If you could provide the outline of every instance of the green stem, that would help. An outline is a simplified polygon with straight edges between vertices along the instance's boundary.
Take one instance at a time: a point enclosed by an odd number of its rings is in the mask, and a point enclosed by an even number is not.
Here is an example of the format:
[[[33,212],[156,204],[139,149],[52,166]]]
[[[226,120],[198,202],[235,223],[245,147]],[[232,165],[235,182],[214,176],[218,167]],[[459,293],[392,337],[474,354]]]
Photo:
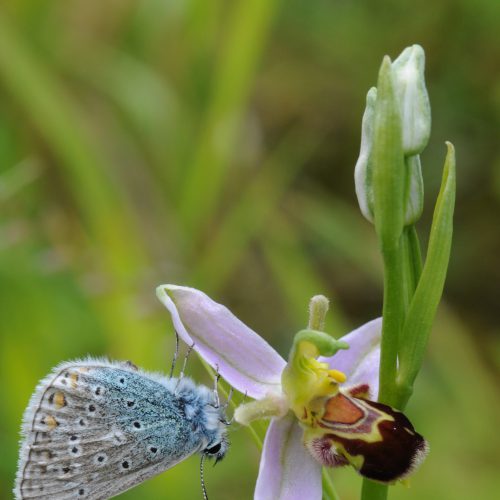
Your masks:
[[[402,239],[403,266],[404,278],[403,282],[404,292],[404,311],[406,316],[409,305],[410,304],[416,289],[422,272],[422,260],[419,241],[415,226],[410,226],[404,228]]]
[[[332,479],[327,471],[324,467],[322,470],[323,500],[340,500],[340,497],[337,492],[333,483]]]
[[[397,391],[396,382],[399,339],[406,311],[405,300],[411,286],[408,282],[408,275],[405,271],[406,262],[405,255],[405,249],[409,249],[410,245],[406,245],[403,236],[394,248],[383,248],[384,268],[384,286],[383,319],[381,347],[379,401],[389,404],[394,405],[397,399]],[[364,479],[362,485],[361,500],[386,500],[389,486]]]
[[[423,265],[420,244],[418,236],[416,229],[414,225],[406,228],[404,233],[407,240],[408,247],[409,253],[409,264],[410,262],[413,278],[413,294],[420,279],[422,272]]]
[[[420,245],[415,227],[413,225],[404,228],[401,243],[401,248],[403,263],[402,267],[403,273],[402,285],[403,293],[403,318],[406,318],[407,314],[418,284],[422,271],[422,261],[420,249]],[[398,356],[400,356],[402,346],[405,340],[404,335],[404,327],[402,327],[398,344]],[[399,405],[402,398],[398,397],[392,401],[392,405],[402,409]],[[396,392],[398,392],[397,383],[396,384]]]
[[[397,246],[391,249],[386,248],[383,254],[384,258],[384,286],[383,319],[381,347],[379,401],[392,405],[396,398],[396,389],[395,385],[397,369],[397,359],[399,338],[404,319],[404,292],[405,288],[403,266],[403,257],[401,249],[401,241]]]
[[[361,500],[386,500],[388,492],[388,486],[380,483],[377,483],[368,479],[364,479],[362,489],[361,496]]]
[[[413,225],[405,228],[403,235],[405,250],[405,258],[409,273],[410,297],[410,302],[413,297],[422,273],[422,254],[420,250],[420,240],[419,242],[417,231]]]
[[[407,230],[409,228],[405,228],[402,237],[401,245],[402,249],[403,269],[404,276],[403,283],[404,290],[403,291],[403,300],[404,314],[406,314],[414,292],[415,288],[412,260],[410,245]]]

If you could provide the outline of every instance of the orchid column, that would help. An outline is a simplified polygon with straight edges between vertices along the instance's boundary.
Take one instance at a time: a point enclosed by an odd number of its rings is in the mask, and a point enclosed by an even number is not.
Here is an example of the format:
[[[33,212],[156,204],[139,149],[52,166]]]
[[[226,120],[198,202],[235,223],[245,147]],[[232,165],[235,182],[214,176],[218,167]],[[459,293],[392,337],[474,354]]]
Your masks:
[[[419,241],[415,227],[423,208],[423,185],[420,156],[428,141],[431,123],[430,106],[424,78],[425,51],[419,46],[415,45],[405,49],[393,63],[386,55],[380,68],[377,86],[368,92],[362,127],[361,151],[355,170],[356,193],[363,215],[374,224],[384,265],[384,291],[380,373],[379,401],[403,410],[412,394],[413,384],[421,366],[429,334],[442,293],[449,259],[452,234],[452,221],[455,197],[455,160],[453,144],[448,143],[441,187],[434,209],[434,214],[425,261],[422,263]],[[364,479],[362,498],[367,499],[382,499],[387,497],[387,486]]]

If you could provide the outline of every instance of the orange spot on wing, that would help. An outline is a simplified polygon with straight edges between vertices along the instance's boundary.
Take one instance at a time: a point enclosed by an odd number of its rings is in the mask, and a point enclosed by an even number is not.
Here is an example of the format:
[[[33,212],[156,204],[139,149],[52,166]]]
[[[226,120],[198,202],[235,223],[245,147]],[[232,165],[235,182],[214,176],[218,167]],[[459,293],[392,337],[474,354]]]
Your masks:
[[[59,425],[56,419],[52,416],[49,415],[45,417],[45,424],[48,426],[49,430],[53,430],[55,428]]]
[[[364,415],[363,411],[347,397],[340,393],[326,401],[325,412],[323,416],[323,420],[344,424],[353,424],[360,420]]]
[[[76,388],[78,379],[79,377],[77,373],[73,372],[72,374],[71,372],[70,378],[71,382],[71,386],[72,388]]]
[[[66,400],[64,394],[61,392],[56,392],[54,395],[53,400],[54,404],[58,410],[59,409],[63,407],[66,406]]]

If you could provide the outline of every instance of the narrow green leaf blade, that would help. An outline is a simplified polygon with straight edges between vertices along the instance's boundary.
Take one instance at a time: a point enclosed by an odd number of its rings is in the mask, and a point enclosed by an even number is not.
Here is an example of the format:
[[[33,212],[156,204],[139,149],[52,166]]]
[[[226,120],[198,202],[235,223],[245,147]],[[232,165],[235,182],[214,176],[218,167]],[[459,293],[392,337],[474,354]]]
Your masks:
[[[442,182],[435,208],[431,230],[427,256],[417,288],[409,309],[403,330],[402,341],[400,353],[400,372],[398,376],[398,385],[402,404],[405,404],[411,392],[411,388],[421,366],[431,328],[443,290],[451,249],[456,183],[454,147],[451,143],[447,143],[448,150],[445,162]]]

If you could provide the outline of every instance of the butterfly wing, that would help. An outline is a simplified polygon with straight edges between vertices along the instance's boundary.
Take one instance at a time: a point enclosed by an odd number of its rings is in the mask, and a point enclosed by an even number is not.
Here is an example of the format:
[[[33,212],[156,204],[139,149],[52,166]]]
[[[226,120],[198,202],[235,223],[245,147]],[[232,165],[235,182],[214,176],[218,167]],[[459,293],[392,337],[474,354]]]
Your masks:
[[[58,499],[74,498],[99,499],[111,497],[174,465],[199,449],[202,444],[199,436],[186,418],[183,403],[168,386],[169,380],[137,370],[133,365],[90,360],[63,364],[56,368],[37,388],[25,413],[23,427],[23,439],[15,489],[16,499]]]

